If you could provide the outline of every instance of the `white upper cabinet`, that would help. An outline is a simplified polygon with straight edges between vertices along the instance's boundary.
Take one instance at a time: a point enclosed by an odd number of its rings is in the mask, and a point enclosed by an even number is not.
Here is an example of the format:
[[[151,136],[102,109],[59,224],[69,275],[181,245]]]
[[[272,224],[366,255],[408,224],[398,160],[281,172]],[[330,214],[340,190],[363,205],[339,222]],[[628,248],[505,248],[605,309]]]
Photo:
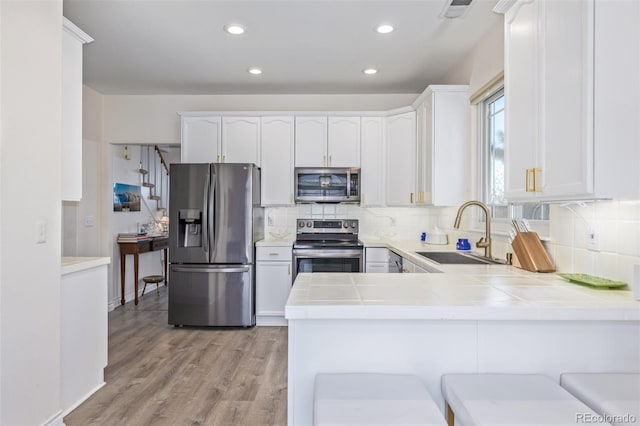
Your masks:
[[[425,92],[424,100],[417,108],[417,150],[418,154],[417,193],[417,204],[444,206],[458,206],[466,200],[467,170],[467,159],[469,148],[469,130],[470,110],[468,94],[468,86],[430,86]]]
[[[295,167],[360,167],[360,117],[302,117],[296,117],[295,136]]]
[[[538,58],[536,53],[538,44],[538,4],[530,1],[525,1],[509,10],[504,16],[505,34],[505,132],[506,141],[505,152],[506,164],[505,189],[507,198],[521,198],[527,193],[525,185],[525,173],[535,165],[540,117],[538,113],[539,102],[538,87]]]
[[[384,138],[384,121],[383,117],[361,117],[361,205],[366,206],[384,206],[384,146],[383,142]]]
[[[328,138],[327,135],[327,117],[296,117],[295,122],[295,167],[322,167],[327,166],[327,159],[326,147]]]
[[[329,117],[328,122],[328,147],[327,151],[328,159],[328,165],[332,167],[360,167],[361,153],[361,144],[360,135],[361,137],[360,117]]]
[[[208,163],[219,162],[221,158],[222,130],[222,120],[220,116],[181,116],[182,126],[181,159],[181,163]]]
[[[293,205],[294,147],[294,118],[290,116],[275,117],[266,116],[261,118],[261,137],[262,141],[261,160],[262,169],[261,174],[261,201],[263,206],[278,205]]]
[[[260,166],[260,117],[223,117],[222,128],[222,155],[221,162],[232,163],[252,163]]]
[[[212,163],[216,162],[239,163],[253,163],[260,166],[260,117],[232,117],[189,115],[185,113],[182,117],[182,134],[181,163]]]
[[[79,201],[82,197],[82,93],[83,45],[94,40],[67,19],[63,17],[62,42],[62,133],[61,148],[62,152],[61,191],[61,199],[67,201]]]
[[[623,197],[636,197],[640,195],[640,174],[637,163],[640,153],[638,118],[640,114],[640,64],[640,2],[591,0],[561,2],[529,0],[517,2],[505,13],[506,195],[508,199],[536,201]]]
[[[416,115],[415,111],[386,117],[386,170],[385,174],[386,186],[386,206],[411,206],[415,204],[416,200],[415,194],[416,174]]]

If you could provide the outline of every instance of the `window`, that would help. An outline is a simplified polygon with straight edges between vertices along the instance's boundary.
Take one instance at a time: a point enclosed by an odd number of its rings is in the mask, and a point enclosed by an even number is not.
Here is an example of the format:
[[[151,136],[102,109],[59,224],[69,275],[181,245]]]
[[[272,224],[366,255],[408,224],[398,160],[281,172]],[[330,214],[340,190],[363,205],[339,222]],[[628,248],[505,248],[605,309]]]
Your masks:
[[[485,202],[489,207],[492,214],[492,218],[497,218],[508,219],[508,206],[504,197],[505,181],[505,167],[504,146],[505,138],[504,125],[505,121],[504,106],[504,90],[500,89],[483,102],[484,116],[484,171],[484,178],[483,193]]]
[[[520,219],[525,218],[529,220],[548,221],[549,217],[549,205],[544,203],[522,203],[518,204],[508,203],[505,197],[505,107],[504,88],[499,88],[479,104],[480,118],[479,122],[481,138],[479,159],[481,163],[479,169],[481,173],[481,187],[479,192],[483,200],[489,208],[493,219],[502,220]]]

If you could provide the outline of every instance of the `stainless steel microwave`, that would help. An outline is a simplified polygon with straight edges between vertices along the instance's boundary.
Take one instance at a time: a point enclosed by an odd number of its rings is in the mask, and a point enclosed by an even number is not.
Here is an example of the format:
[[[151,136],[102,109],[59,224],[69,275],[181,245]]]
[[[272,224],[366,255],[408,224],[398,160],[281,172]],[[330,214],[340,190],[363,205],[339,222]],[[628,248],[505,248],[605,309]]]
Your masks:
[[[360,168],[295,168],[295,203],[360,203]]]

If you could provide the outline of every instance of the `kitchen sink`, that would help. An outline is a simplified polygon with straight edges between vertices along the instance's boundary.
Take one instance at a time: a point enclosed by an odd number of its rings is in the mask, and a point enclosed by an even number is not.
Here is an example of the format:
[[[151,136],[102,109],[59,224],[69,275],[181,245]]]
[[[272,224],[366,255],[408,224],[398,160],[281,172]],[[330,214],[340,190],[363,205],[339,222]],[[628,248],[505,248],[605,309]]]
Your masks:
[[[440,264],[499,264],[501,262],[495,261],[471,254],[455,252],[417,252],[415,253]]]

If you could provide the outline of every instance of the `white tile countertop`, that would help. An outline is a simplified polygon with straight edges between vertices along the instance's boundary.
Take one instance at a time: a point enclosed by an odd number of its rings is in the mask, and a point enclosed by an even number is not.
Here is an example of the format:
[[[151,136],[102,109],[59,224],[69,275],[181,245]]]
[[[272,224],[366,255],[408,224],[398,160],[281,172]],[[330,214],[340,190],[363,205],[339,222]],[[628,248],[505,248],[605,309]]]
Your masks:
[[[264,239],[259,241],[258,241],[254,244],[258,247],[292,247],[293,243],[293,239]]]
[[[386,247],[417,264],[430,270],[438,269],[441,273],[404,274],[360,273],[329,274],[325,273],[300,274],[296,279],[285,308],[285,318],[290,319],[432,319],[451,320],[591,320],[640,321],[640,301],[635,300],[629,289],[595,289],[571,283],[553,273],[534,273],[505,265],[441,265],[416,255],[414,251],[440,251],[455,250],[453,246],[424,245],[419,242],[364,242],[367,247]]]
[[[100,266],[109,264],[111,261],[110,257],[61,257],[61,275],[65,275],[93,268]]]

